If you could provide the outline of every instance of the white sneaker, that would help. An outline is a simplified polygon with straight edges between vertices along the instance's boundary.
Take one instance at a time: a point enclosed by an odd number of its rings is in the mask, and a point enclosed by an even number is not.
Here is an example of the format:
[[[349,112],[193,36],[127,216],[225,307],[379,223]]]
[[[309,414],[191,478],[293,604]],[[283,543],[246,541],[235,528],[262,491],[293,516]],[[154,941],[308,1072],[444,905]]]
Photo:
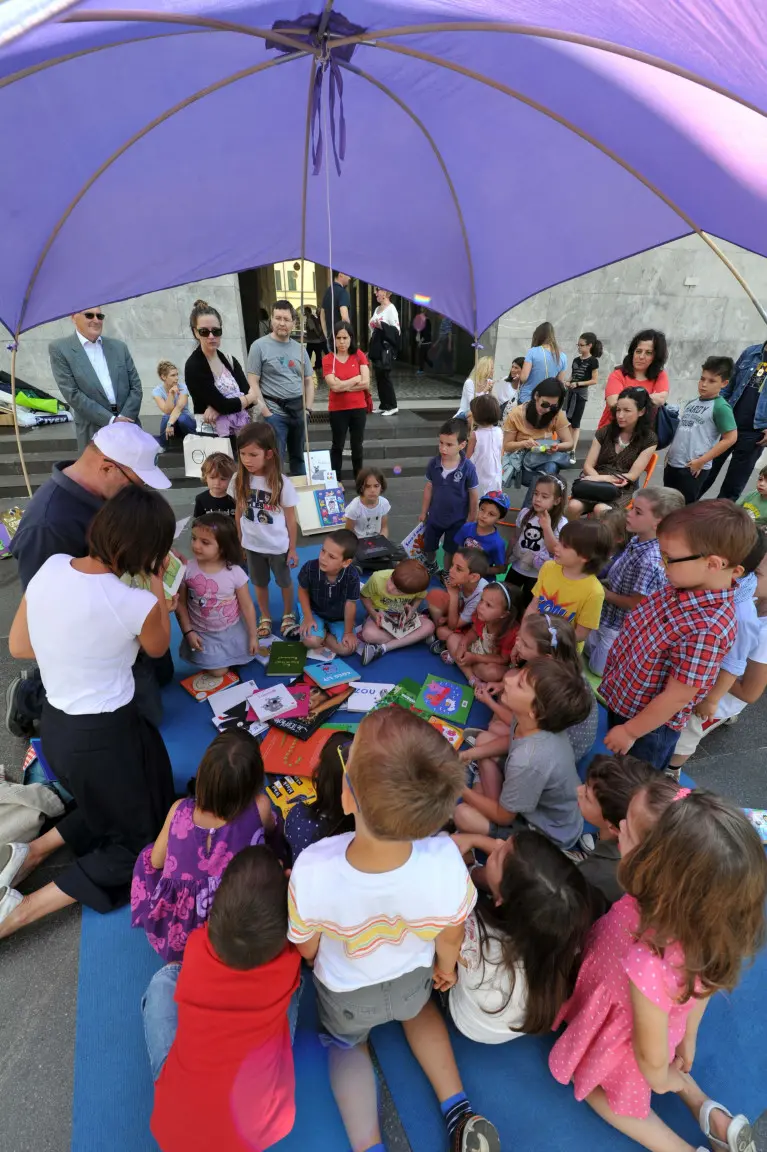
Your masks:
[[[15,909],[22,901],[23,897],[19,892],[11,888],[5,887],[0,889],[0,923],[2,923]]]
[[[569,457],[569,462],[571,465],[575,465],[577,461],[576,460],[576,456],[574,452],[572,452]]]
[[[11,843],[0,846],[0,862],[2,866],[0,870],[0,888],[11,885],[27,858],[29,851],[29,846],[24,843]],[[11,854],[6,858],[9,849]]]
[[[398,413],[398,407],[387,410],[383,410],[379,409],[379,413],[383,416],[392,416]]]

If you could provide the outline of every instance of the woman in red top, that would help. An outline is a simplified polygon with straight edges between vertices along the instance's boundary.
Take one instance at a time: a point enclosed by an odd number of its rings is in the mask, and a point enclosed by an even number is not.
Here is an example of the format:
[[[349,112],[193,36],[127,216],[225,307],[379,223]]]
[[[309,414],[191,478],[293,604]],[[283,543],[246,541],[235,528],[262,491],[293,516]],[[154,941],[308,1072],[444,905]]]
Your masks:
[[[615,368],[608,378],[605,393],[605,408],[598,424],[598,429],[610,424],[619,395],[625,388],[642,387],[650,396],[652,405],[656,407],[667,404],[669,389],[669,380],[664,366],[669,356],[665,334],[659,330],[647,329],[641,331],[634,336],[621,366]]]
[[[353,331],[348,322],[340,321],[335,326],[335,351],[325,355],[322,362],[323,374],[330,392],[328,405],[332,436],[332,445],[330,451],[331,464],[340,482],[344,446],[348,429],[350,435],[353,473],[355,477],[363,466],[363,445],[367,413],[369,409],[370,379],[368,360],[365,354],[357,348]]]

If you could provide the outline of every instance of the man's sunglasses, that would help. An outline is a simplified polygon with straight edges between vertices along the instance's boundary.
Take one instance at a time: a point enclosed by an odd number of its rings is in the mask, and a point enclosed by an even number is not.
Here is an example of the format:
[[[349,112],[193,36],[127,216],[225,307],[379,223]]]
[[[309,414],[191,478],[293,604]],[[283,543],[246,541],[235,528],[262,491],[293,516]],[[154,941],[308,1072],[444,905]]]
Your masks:
[[[210,328],[206,327],[201,327],[197,329],[198,335],[204,338],[211,336],[218,338],[222,335],[222,327],[214,327]]]
[[[94,318],[100,321],[104,321],[106,315],[102,312],[86,311],[82,314],[89,320],[93,320]]]

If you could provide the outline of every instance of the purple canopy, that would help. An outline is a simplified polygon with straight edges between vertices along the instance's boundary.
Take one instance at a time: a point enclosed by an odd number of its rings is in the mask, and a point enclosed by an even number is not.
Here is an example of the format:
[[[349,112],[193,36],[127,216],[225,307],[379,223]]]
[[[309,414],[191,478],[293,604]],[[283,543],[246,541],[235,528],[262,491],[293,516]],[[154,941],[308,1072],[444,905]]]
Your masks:
[[[141,2],[10,0],[0,7],[0,113],[6,150],[0,185],[0,318],[15,334],[74,310],[304,254],[412,298],[421,297],[471,331],[479,332],[510,306],[552,284],[699,229],[767,256],[767,8],[757,0],[438,0],[149,0]]]

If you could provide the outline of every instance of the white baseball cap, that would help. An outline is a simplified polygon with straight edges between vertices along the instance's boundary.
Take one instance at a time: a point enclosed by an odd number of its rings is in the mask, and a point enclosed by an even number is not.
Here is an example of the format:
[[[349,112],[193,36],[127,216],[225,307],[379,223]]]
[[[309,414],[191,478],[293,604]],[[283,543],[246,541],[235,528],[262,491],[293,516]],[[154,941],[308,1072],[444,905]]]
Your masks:
[[[115,463],[131,469],[139,479],[154,489],[166,489],[171,487],[171,481],[156,464],[159,447],[157,440],[135,423],[127,421],[116,421],[99,429],[93,438],[93,442],[103,455]]]

